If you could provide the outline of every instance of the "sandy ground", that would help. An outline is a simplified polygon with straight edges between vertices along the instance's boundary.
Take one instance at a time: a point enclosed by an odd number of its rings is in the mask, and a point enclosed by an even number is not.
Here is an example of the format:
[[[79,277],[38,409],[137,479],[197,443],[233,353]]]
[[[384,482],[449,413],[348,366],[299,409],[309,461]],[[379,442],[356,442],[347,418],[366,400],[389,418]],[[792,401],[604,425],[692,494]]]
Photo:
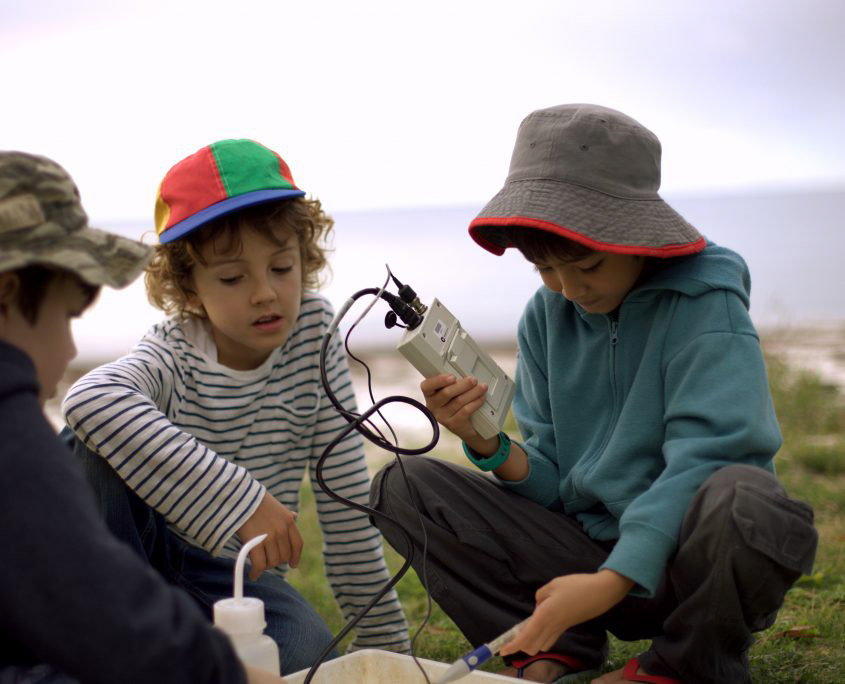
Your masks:
[[[780,356],[792,367],[813,371],[845,393],[845,323],[826,326],[777,328],[760,332],[764,348],[769,353]],[[372,350],[358,350],[353,344],[352,351],[369,365],[372,377],[372,391],[376,401],[392,395],[400,395],[422,400],[419,384],[422,376],[394,349]],[[390,404],[381,412],[399,434],[402,446],[417,448],[424,445],[431,440],[431,428],[426,418],[418,411],[405,404]],[[87,371],[87,367],[70,367],[55,397],[45,409],[55,427],[61,424],[59,409],[60,401],[70,384]],[[367,384],[366,372],[360,364],[351,361],[350,366],[356,388],[356,394],[359,410],[371,406]],[[516,360],[515,348],[507,345],[487,345],[486,349],[506,372],[513,377]],[[366,447],[367,459],[371,469],[375,470],[393,458],[392,454],[367,443]],[[436,450],[439,454],[459,452],[459,441],[444,429]],[[383,423],[378,423],[384,433],[389,434]]]
[[[826,382],[838,387],[840,391],[845,392],[845,323],[837,323],[824,326],[806,327],[786,327],[763,331],[761,337],[765,349],[768,353],[782,357],[790,367],[815,372]]]

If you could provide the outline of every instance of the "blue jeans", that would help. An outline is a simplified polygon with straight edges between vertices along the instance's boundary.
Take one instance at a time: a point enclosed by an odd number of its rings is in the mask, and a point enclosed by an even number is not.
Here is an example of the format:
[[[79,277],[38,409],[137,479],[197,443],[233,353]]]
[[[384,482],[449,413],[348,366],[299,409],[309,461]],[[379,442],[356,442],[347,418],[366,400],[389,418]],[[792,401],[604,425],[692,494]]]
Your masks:
[[[192,596],[208,618],[212,619],[214,601],[232,596],[235,560],[214,557],[204,550],[187,543],[170,531],[162,516],[153,510],[128,488],[106,461],[79,441],[67,427],[59,436],[70,445],[81,463],[87,480],[94,491],[101,514],[112,533],[129,545],[170,583],[178,586]],[[267,626],[264,632],[274,639],[279,646],[282,675],[310,667],[332,639],[331,630],[300,593],[281,578],[266,572],[255,581],[244,578],[244,595],[261,599],[264,603]],[[335,649],[326,659],[338,657]]]

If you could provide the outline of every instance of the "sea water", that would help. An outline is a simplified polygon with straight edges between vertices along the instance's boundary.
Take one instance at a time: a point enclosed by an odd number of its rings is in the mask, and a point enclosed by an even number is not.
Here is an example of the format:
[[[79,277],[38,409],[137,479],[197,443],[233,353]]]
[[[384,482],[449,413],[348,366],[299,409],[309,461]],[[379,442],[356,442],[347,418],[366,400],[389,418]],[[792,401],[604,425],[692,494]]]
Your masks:
[[[478,247],[467,234],[467,226],[481,206],[464,206],[346,212],[335,211],[334,250],[330,255],[332,280],[323,291],[337,308],[356,290],[383,285],[387,263],[399,280],[414,287],[424,304],[436,297],[443,301],[477,341],[514,341],[518,319],[526,301],[541,284],[536,271],[514,249],[499,258]],[[832,191],[668,197],[669,202],[709,239],[742,253],[752,273],[752,319],[760,327],[845,321],[845,267],[845,187]],[[74,325],[81,362],[97,362],[124,354],[162,314],[148,305],[141,279],[123,291],[104,289],[99,301]],[[378,305],[356,330],[353,339],[366,346],[394,347],[402,331],[385,329],[383,322],[386,307]],[[136,239],[149,230],[146,224],[137,222],[103,226]],[[343,322],[348,326],[355,319],[355,308]]]

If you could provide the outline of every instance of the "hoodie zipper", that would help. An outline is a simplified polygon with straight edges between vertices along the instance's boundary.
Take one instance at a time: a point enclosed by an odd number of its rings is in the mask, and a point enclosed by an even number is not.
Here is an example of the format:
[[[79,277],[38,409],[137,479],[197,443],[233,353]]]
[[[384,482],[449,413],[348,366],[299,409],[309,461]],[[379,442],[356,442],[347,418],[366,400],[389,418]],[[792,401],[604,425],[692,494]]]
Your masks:
[[[618,404],[615,362],[619,326],[618,313],[615,312],[607,316],[609,325],[608,329],[609,349],[608,347],[609,378],[612,401],[612,412],[602,441],[599,447],[592,453],[584,464],[583,470],[573,480],[573,485],[578,493],[582,491],[585,481],[604,452],[615,428],[618,418]]]
[[[610,380],[613,402],[613,424],[615,424],[617,404],[616,361],[616,351],[618,340],[619,317],[617,312],[609,314],[609,364]],[[601,452],[608,441],[605,439],[605,443],[602,447]]]

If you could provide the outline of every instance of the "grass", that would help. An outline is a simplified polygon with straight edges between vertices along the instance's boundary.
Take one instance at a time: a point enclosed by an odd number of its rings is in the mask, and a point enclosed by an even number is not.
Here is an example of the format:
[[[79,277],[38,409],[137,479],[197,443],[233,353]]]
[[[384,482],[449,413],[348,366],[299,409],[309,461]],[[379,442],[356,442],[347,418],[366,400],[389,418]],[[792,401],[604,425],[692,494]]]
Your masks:
[[[750,654],[753,681],[769,684],[837,684],[845,679],[845,501],[845,403],[839,391],[810,373],[793,371],[777,358],[768,358],[773,399],[784,436],[784,445],[775,460],[778,476],[791,495],[814,506],[820,541],[813,575],[802,577],[788,593],[774,626],[759,634]],[[335,633],[344,625],[322,571],[319,543],[307,544],[300,569],[291,573],[290,580],[317,608]],[[415,650],[418,656],[449,663],[464,654],[470,646],[451,621],[435,604],[429,621],[417,639]],[[420,625],[427,611],[426,595],[416,574],[410,570],[396,587],[413,631]],[[605,670],[615,669],[647,647],[648,642],[623,642],[611,637],[611,652]],[[299,523],[305,539],[319,539],[312,492],[307,485],[303,491]],[[398,570],[403,560],[386,546],[387,561],[392,573]],[[443,451],[459,459],[457,442],[444,440]],[[483,668],[494,672],[504,666],[497,657]],[[348,636],[341,647],[352,641]]]

